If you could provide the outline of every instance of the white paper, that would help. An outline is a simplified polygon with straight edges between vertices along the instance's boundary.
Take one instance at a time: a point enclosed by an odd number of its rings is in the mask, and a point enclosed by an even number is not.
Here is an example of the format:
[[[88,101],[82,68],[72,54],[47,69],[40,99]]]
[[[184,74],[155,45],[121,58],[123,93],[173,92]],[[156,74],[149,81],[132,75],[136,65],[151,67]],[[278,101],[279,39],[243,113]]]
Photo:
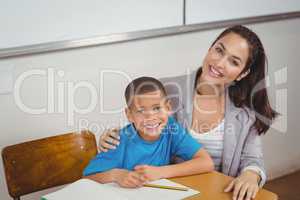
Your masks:
[[[156,181],[151,182],[151,184],[156,184],[160,185],[171,186],[184,187],[190,189],[187,191],[182,191],[165,189],[145,187],[137,188],[133,189],[123,188],[114,183],[104,184],[100,184],[91,180],[85,179],[81,179],[62,189],[44,196],[42,197],[48,200],[65,200],[69,199],[76,200],[93,200],[98,199],[121,200],[141,200],[139,199],[148,200],[157,200],[161,199],[168,200],[179,200],[199,193],[200,192],[177,183],[171,181],[166,179],[163,179]]]

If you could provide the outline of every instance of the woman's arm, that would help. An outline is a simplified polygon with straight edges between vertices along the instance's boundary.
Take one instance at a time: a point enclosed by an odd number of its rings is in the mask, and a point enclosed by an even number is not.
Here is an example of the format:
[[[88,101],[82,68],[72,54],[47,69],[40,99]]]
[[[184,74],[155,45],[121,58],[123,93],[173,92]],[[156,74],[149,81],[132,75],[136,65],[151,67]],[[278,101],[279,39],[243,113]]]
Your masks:
[[[266,180],[266,175],[264,167],[262,151],[261,138],[257,133],[256,129],[252,128],[245,141],[244,147],[242,151],[241,159],[239,169],[240,174],[225,188],[225,192],[233,191],[233,200],[242,200],[244,199],[249,200],[254,198],[259,190],[259,186],[262,187]]]
[[[262,149],[261,135],[260,137],[257,133],[257,131],[255,128],[251,128],[250,132],[247,137],[245,141],[245,145],[242,151],[241,157],[241,161],[239,169],[240,175],[244,171],[248,169],[254,171],[258,174],[259,174],[260,178],[259,186],[261,187],[265,184],[266,180],[266,173],[264,165]]]

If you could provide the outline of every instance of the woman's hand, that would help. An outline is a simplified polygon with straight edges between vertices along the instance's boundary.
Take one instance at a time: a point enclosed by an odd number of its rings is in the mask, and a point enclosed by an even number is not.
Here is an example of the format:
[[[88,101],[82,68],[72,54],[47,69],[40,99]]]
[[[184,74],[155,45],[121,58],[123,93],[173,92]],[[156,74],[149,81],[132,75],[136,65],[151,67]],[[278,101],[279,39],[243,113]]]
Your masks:
[[[139,166],[135,166],[134,171],[141,175],[142,179],[146,181],[152,181],[157,180],[162,178],[161,173],[160,167],[145,165],[137,165]]]
[[[120,137],[119,134],[119,128],[116,128],[108,130],[105,132],[101,134],[98,147],[99,152],[106,152],[110,149],[115,149],[119,144]]]
[[[229,192],[233,190],[233,200],[247,200],[254,199],[259,189],[258,183],[260,179],[260,176],[255,172],[251,170],[245,170],[241,175],[236,178],[226,187],[224,191],[227,192]]]

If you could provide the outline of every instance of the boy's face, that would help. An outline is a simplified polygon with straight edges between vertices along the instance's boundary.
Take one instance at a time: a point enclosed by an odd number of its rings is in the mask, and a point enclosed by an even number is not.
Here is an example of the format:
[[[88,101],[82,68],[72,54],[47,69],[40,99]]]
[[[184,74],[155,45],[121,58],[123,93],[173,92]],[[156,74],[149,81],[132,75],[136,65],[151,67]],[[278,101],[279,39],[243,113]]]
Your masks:
[[[133,96],[132,101],[129,108],[126,108],[126,114],[129,121],[133,123],[138,132],[143,139],[150,141],[158,139],[161,132],[167,123],[169,114],[171,109],[170,103],[166,99],[164,95],[163,95],[161,91],[157,90],[157,91],[145,93],[146,94],[137,95]]]

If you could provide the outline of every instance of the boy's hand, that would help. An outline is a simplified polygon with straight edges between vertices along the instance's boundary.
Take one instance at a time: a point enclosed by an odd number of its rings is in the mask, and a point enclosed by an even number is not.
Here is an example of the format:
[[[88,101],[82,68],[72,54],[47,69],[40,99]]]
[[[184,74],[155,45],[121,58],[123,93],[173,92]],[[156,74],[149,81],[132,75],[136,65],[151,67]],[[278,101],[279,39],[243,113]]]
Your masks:
[[[137,172],[124,170],[125,169],[118,169],[118,170],[115,175],[115,181],[122,187],[130,188],[134,188],[143,186],[144,182],[145,182]]]
[[[137,165],[136,167],[135,165],[134,171],[141,175],[143,180],[148,181],[152,181],[157,180],[163,178],[162,175],[162,170],[161,172],[160,167],[145,165]]]

